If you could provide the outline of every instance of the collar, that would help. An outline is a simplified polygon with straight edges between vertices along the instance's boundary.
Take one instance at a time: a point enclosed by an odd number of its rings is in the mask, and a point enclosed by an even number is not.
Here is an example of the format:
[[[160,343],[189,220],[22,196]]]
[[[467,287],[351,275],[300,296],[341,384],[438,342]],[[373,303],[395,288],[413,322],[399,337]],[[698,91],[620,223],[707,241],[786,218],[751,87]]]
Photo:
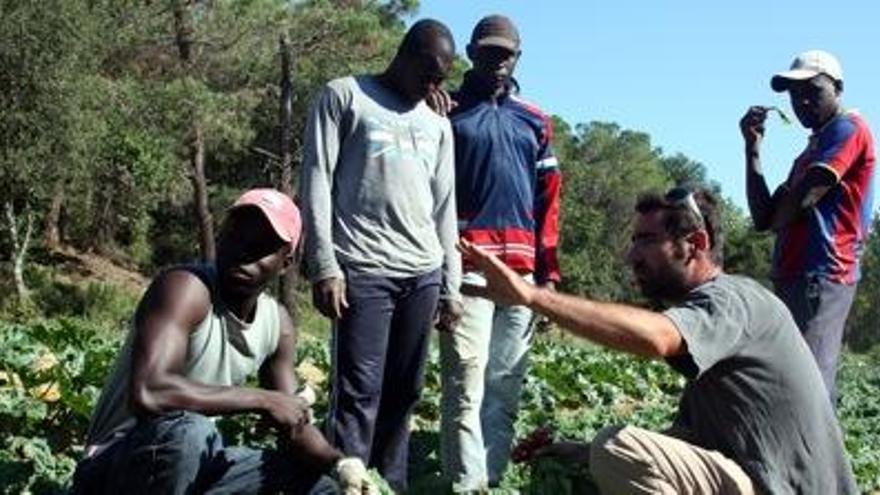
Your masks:
[[[811,134],[810,137],[811,140],[816,138],[825,131],[825,129],[831,125],[834,122],[840,118],[849,115],[857,115],[858,111],[855,109],[845,109],[841,108],[837,113],[818,129]]]

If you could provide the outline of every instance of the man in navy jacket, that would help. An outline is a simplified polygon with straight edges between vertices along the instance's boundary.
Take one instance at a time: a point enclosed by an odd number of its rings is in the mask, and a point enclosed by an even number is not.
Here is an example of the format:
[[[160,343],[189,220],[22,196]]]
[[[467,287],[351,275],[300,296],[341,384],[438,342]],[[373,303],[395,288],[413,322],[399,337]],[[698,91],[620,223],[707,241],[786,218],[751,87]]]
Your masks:
[[[455,138],[456,193],[460,237],[494,254],[524,278],[552,288],[559,279],[557,256],[559,199],[561,176],[551,146],[552,129],[549,117],[517,95],[512,75],[521,50],[518,31],[508,17],[494,15],[483,18],[476,26],[466,52],[473,64],[460,89],[451,95],[455,106],[449,114]],[[532,312],[524,305],[506,306],[466,294],[467,286],[480,286],[486,282],[474,268],[465,264],[463,277],[464,313],[460,326],[441,335],[442,389],[442,450],[445,474],[455,491],[477,490],[499,483],[508,461],[531,334]]]

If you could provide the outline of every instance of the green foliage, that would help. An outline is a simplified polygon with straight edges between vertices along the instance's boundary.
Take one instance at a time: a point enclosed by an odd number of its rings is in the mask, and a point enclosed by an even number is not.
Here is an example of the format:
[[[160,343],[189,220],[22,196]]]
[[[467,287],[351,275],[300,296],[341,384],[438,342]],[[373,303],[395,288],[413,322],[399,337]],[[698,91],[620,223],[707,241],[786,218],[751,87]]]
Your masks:
[[[729,272],[746,274],[769,285],[770,258],[772,235],[755,233],[750,221],[739,208],[723,196],[719,185],[708,180],[705,166],[680,154],[664,156],[661,149],[653,147],[647,134],[625,130],[614,124],[597,122],[576,126],[573,131],[564,121],[556,119],[556,147],[563,169],[564,181],[561,258],[564,273],[563,286],[568,291],[590,295],[599,299],[622,300],[637,300],[639,296],[632,288],[624,260],[630,233],[629,222],[637,196],[644,191],[662,191],[673,185],[707,188],[721,198],[722,234],[725,246],[725,267]]]
[[[403,16],[416,12],[418,1],[230,0],[185,3],[192,11],[193,56],[189,64],[182,63],[174,37],[173,1],[57,0],[34,2],[0,0],[0,88],[0,193],[20,211],[31,208],[43,226],[57,220],[63,243],[128,260],[146,271],[197,256],[197,238],[185,157],[194,120],[204,129],[210,207],[216,222],[241,189],[275,183],[279,176],[279,36],[287,35],[293,57],[293,158],[298,164],[310,96],[330,79],[350,74],[379,72],[389,63],[404,30]],[[0,301],[0,475],[6,492],[55,492],[62,488],[81,449],[86,422],[134,306],[134,297],[101,283],[78,283],[56,269],[31,264],[24,273],[33,297],[25,303],[8,297]],[[708,179],[705,167],[681,154],[665,155],[646,134],[603,122],[573,125],[555,118],[555,147],[564,171],[561,259],[565,290],[610,300],[636,299],[622,258],[629,240],[628,220],[638,193],[686,183],[722,190]],[[606,423],[625,422],[660,428],[669,422],[682,381],[661,364],[625,358],[589,347],[542,340],[536,344],[517,431],[523,433],[539,425],[551,425],[565,438],[586,439]],[[880,489],[877,410],[864,402],[878,392],[878,355],[846,357],[841,375],[841,414],[857,474],[864,489]],[[438,488],[439,367],[435,356],[428,366],[424,398],[415,411],[413,440],[415,491],[430,492]],[[768,282],[772,235],[755,233],[746,214],[725,199],[726,269]],[[861,351],[879,344],[880,240],[875,234],[866,247],[861,285],[848,324],[848,345]],[[558,494],[574,492],[581,474],[569,467],[546,462],[513,469],[503,489]],[[328,372],[329,357],[324,341],[328,321],[306,309],[297,316],[306,333],[298,360],[319,375]],[[270,442],[253,416],[221,422],[229,441],[265,446]],[[326,413],[326,381],[317,380],[319,417]],[[32,365],[49,352],[59,363],[36,372]],[[7,265],[1,264],[0,285],[3,294],[12,293]],[[0,261],[8,258],[11,246],[5,231],[0,236]],[[60,264],[37,246],[33,258],[48,264]],[[459,58],[451,87],[466,67]],[[308,295],[300,293],[301,308],[308,308]],[[60,214],[52,221],[52,207],[57,204]]]
[[[126,327],[136,304],[138,295],[122,290],[111,284],[103,282],[92,282],[78,283],[58,275],[58,270],[38,264],[31,264],[28,268],[26,275],[31,284],[31,297],[26,305],[12,297],[0,298],[0,321],[15,322],[27,322],[41,316],[49,318],[72,316],[85,319],[95,324],[117,329]],[[0,293],[12,294],[1,283]]]
[[[77,318],[37,319],[26,324],[0,323],[0,477],[4,482],[2,493],[58,493],[69,480],[82,448],[89,416],[124,336],[120,328]],[[553,428],[559,438],[586,442],[605,425],[626,423],[659,430],[669,426],[684,381],[662,363],[638,359],[557,338],[542,338],[535,343],[516,429],[520,438],[540,425]],[[864,491],[880,490],[880,461],[875,447],[880,440],[880,409],[871,405],[870,399],[880,391],[880,353],[869,355],[845,354],[840,374],[841,398],[839,413],[858,481]],[[439,474],[439,364],[435,348],[427,369],[423,399],[416,409],[411,450],[411,471],[415,493],[431,493],[444,489]],[[498,493],[565,494],[583,493],[587,477],[581,467],[545,460],[530,464],[512,466]],[[326,338],[304,335],[297,357],[301,380],[315,387],[319,401],[315,409],[319,420],[326,415],[330,358]],[[227,443],[270,447],[273,438],[253,416],[227,418],[220,422]]]
[[[767,286],[771,286],[770,277],[770,263],[773,241],[773,235],[767,232],[759,233],[754,230],[751,220],[743,215],[742,211],[729,200],[725,200],[722,218],[725,241],[725,270],[730,273],[735,273],[749,276],[761,282]]]
[[[628,222],[638,194],[646,190],[662,190],[671,183],[660,164],[660,151],[652,147],[647,134],[620,129],[616,124],[596,122],[586,125],[577,125],[574,132],[556,120],[557,149],[563,172],[564,188],[562,211],[561,261],[564,275],[563,287],[571,292],[588,294],[603,299],[627,299],[632,294],[623,255],[629,242]]]
[[[866,493],[875,493],[880,491],[880,435],[880,404],[873,400],[880,384],[880,347],[869,355],[844,354],[841,367],[838,374],[839,397],[838,414],[845,437],[846,448],[852,460],[853,468],[860,487]]]
[[[3,1],[0,31],[8,42],[0,46],[0,86],[9,89],[0,94],[0,180],[0,190],[20,211],[25,205],[37,212],[39,221],[58,223],[64,243],[126,258],[148,269],[191,255],[191,247],[177,228],[188,221],[166,222],[163,206],[172,205],[191,218],[185,158],[192,122],[199,122],[204,132],[209,194],[213,206],[216,193],[270,183],[278,178],[279,36],[288,33],[294,55],[294,156],[298,156],[309,96],[330,78],[353,73],[378,71],[388,63],[404,28],[400,16],[415,11],[417,1],[355,2],[255,0],[186,3],[193,14],[189,32],[193,42],[191,64],[182,64],[175,41],[172,2],[52,1],[45,3]],[[228,204],[224,202],[213,209],[217,218]],[[1,237],[0,248],[8,252],[6,235]],[[61,212],[50,219],[50,206]],[[184,230],[191,238],[195,228]]]
[[[4,493],[22,493],[29,490],[42,493],[59,491],[69,479],[81,451],[90,414],[109,371],[111,362],[119,346],[118,333],[89,321],[75,318],[61,318],[50,320],[37,320],[27,324],[0,323],[0,434],[0,474]]]
[[[862,278],[859,284],[855,299],[848,318],[846,340],[849,346],[855,350],[863,351],[880,346],[880,307],[878,303],[880,292],[880,214],[873,221],[872,235],[868,239],[861,267]]]

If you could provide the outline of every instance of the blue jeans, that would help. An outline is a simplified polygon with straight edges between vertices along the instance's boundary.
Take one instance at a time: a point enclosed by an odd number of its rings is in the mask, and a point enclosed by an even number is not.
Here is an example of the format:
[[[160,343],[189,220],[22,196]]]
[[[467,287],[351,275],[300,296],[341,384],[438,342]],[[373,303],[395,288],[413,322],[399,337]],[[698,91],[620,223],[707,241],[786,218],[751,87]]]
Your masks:
[[[333,372],[330,410],[327,427],[327,439],[348,456],[357,456],[370,466],[376,468],[395,491],[404,491],[407,486],[407,473],[410,415],[421,394],[427,350],[439,297],[441,277],[439,270],[413,277],[393,278],[358,273],[348,270],[346,277],[348,307],[333,327]]]
[[[823,277],[815,275],[807,275],[799,277],[774,281],[775,291],[791,312],[805,340],[813,354],[821,373],[832,404],[836,406],[837,396],[836,375],[846,320],[855,295],[856,285],[849,285],[832,282]]]
[[[212,421],[200,414],[180,411],[140,421],[127,435],[94,457],[80,461],[75,472],[72,494],[174,494],[275,493],[314,494],[337,493],[336,485],[318,472],[304,467],[289,454],[276,451],[264,451],[241,447],[225,447],[219,432]]]
[[[500,306],[484,298],[464,296],[464,316],[454,332],[440,334],[441,368],[441,446],[444,474],[455,492],[480,490],[500,482],[509,459],[520,395],[525,374],[532,333],[530,324],[532,312],[525,306]],[[486,281],[478,274],[466,273],[462,282],[482,286]],[[523,277],[531,281],[531,275]]]

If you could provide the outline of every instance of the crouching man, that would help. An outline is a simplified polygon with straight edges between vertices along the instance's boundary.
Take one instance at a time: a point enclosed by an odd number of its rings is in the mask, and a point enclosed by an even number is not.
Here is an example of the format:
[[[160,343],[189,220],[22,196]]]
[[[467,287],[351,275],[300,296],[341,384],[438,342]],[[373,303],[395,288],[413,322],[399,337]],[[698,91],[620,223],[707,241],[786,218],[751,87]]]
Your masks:
[[[242,195],[230,209],[219,238],[216,263],[173,267],[156,277],[138,305],[128,336],[92,417],[84,459],[78,464],[74,479],[73,493],[256,493],[284,491],[290,493],[336,492],[338,486],[322,474],[338,473],[341,488],[359,493],[371,489],[361,460],[342,457],[308,421],[308,404],[295,394],[293,366],[296,333],[286,309],[262,290],[289,265],[301,231],[300,214],[290,198],[272,189],[254,189]],[[260,412],[277,428],[279,451],[225,446],[211,417]],[[247,377],[258,373],[262,388],[242,386]]]
[[[841,431],[827,396],[818,367],[785,305],[771,292],[749,278],[725,274],[722,269],[722,239],[717,202],[709,193],[676,188],[663,195],[644,195],[638,202],[628,261],[644,296],[666,303],[668,310],[656,312],[629,305],[602,302],[558,293],[531,285],[493,256],[475,246],[463,242],[464,256],[481,268],[488,281],[487,289],[467,288],[467,292],[481,292],[501,304],[521,304],[547,316],[570,331],[606,347],[641,356],[662,359],[688,379],[672,429],[661,433],[625,425],[602,429],[591,443],[554,443],[544,451],[589,464],[589,470],[602,493],[737,494],[767,493],[850,494],[858,492],[843,444]]]

